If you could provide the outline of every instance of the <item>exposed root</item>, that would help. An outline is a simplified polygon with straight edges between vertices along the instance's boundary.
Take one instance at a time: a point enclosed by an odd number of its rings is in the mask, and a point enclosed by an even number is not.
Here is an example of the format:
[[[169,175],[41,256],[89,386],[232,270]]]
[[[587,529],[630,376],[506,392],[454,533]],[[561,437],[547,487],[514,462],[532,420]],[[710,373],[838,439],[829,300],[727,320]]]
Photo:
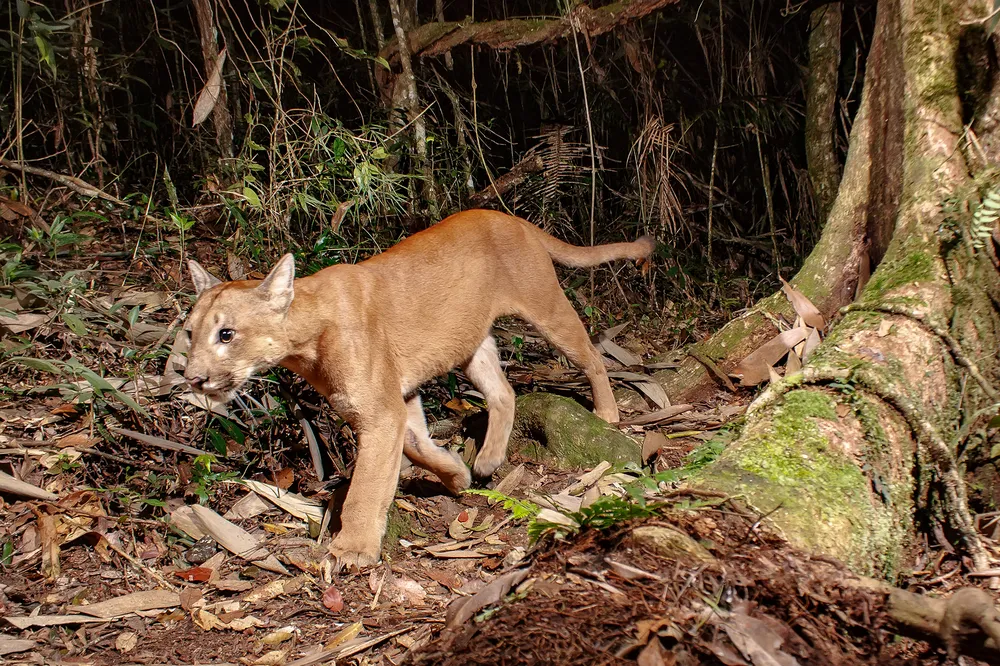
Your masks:
[[[938,337],[948,348],[955,362],[968,370],[969,374],[973,377],[987,396],[995,402],[1000,400],[1000,394],[984,377],[975,363],[965,354],[957,340],[950,333],[946,327],[925,314],[908,307],[898,304],[887,304],[871,305],[851,304],[839,310],[843,314],[850,312],[876,312],[906,317],[915,321]]]
[[[977,531],[968,506],[965,485],[960,476],[954,454],[935,427],[912,403],[908,398],[890,386],[881,378],[864,368],[842,369],[807,367],[784,381],[773,383],[748,407],[748,414],[756,412],[773,403],[790,390],[803,384],[820,384],[835,381],[852,381],[894,408],[904,419],[917,438],[918,443],[928,452],[934,461],[943,484],[949,521],[959,534],[966,550],[973,562],[973,570],[982,571],[990,567],[990,560]]]

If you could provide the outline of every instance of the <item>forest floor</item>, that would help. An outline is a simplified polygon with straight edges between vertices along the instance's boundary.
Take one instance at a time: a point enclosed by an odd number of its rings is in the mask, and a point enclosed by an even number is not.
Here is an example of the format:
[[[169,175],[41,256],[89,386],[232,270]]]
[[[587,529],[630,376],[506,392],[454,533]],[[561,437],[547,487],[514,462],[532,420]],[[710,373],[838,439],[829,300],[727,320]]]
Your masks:
[[[501,470],[496,488],[520,504],[474,494],[451,497],[428,475],[411,471],[397,492],[384,562],[370,571],[330,573],[323,558],[332,501],[347,486],[352,436],[307,387],[286,375],[252,385],[241,406],[206,405],[187,392],[179,375],[184,351],[174,340],[193,298],[178,287],[178,262],[94,228],[52,233],[24,250],[5,245],[0,317],[0,470],[29,485],[0,492],[0,663],[51,664],[523,664],[921,664],[944,663],[942,647],[897,637],[886,619],[884,595],[849,583],[855,578],[837,562],[813,559],[784,546],[738,499],[678,493],[638,469],[559,470],[516,457]],[[689,453],[740,412],[746,399],[720,396],[716,403],[630,429],[633,435],[658,432],[656,470],[680,467]],[[513,325],[498,332],[509,375],[518,393],[541,388],[586,398],[580,379],[527,331]],[[531,502],[570,517],[586,497],[628,498],[642,477],[650,478],[640,510],[613,503],[603,522],[553,539],[554,525],[534,543],[520,510]],[[428,386],[426,397],[434,437],[465,446],[461,420],[481,410],[478,397],[459,375]],[[913,590],[945,593],[962,582],[962,564],[943,537],[917,554],[900,584]],[[638,355],[670,346],[659,328],[648,322],[623,335],[622,347]],[[656,411],[655,398],[625,371],[617,381],[639,389],[621,392],[624,414]],[[329,479],[317,481],[304,435],[306,431],[335,452],[323,460]],[[213,242],[188,245],[209,269],[226,262],[212,256]],[[243,272],[231,259],[228,276]]]

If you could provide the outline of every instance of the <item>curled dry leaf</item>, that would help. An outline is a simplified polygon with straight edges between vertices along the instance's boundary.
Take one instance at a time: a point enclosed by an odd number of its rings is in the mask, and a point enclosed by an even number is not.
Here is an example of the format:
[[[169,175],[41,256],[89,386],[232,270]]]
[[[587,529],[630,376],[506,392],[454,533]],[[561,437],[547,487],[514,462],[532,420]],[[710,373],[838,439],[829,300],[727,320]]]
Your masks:
[[[661,433],[657,431],[647,431],[644,436],[642,448],[642,460],[646,461],[658,453],[667,442],[666,437]]]
[[[334,585],[330,585],[324,592],[322,598],[323,605],[332,612],[337,613],[343,610],[344,605],[341,593]]]
[[[799,315],[807,326],[821,330],[825,328],[826,323],[822,315],[813,303],[803,294],[779,276],[782,286],[782,290],[792,305],[797,315]]]
[[[192,126],[196,126],[205,120],[213,110],[219,98],[222,88],[222,72],[227,53],[224,48],[216,58],[213,69],[210,73],[206,84],[199,95],[194,108],[192,122]]]
[[[741,376],[741,386],[756,386],[770,377],[770,369],[797,344],[808,337],[808,328],[799,327],[781,333],[765,343],[745,358],[734,370],[734,374]]]
[[[805,363],[809,358],[811,354],[819,345],[821,341],[819,333],[816,329],[811,329],[805,343],[802,354],[802,362]]]

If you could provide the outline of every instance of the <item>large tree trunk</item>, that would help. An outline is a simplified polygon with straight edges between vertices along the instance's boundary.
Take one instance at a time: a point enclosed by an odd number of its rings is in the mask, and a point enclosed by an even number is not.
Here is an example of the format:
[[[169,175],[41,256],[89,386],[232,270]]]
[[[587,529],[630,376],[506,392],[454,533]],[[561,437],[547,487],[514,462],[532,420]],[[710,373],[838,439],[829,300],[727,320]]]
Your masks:
[[[840,46],[842,6],[840,2],[830,2],[815,9],[810,16],[809,57],[809,73],[806,84],[805,147],[807,162],[821,222],[825,222],[837,195],[840,177],[840,167],[835,146],[835,117],[838,77],[841,52]]]
[[[954,65],[961,20],[988,14],[987,3],[940,2],[930,5],[919,0],[883,0],[879,3],[876,40],[869,61],[864,103],[853,138],[871,145],[872,121],[887,125],[895,107],[903,103],[905,140],[901,199],[890,244],[871,281],[803,370],[768,388],[754,403],[738,437],[690,482],[697,486],[742,495],[793,543],[840,559],[859,572],[892,579],[904,564],[914,530],[915,503],[941,497],[939,514],[977,569],[991,564],[971,522],[955,450],[963,415],[997,401],[989,381],[997,375],[998,317],[987,296],[998,287],[998,275],[984,250],[976,250],[966,233],[949,242],[944,236],[949,225],[967,229],[968,211],[961,203],[977,199],[960,143],[963,132]],[[830,221],[834,221],[846,193],[862,211],[892,204],[874,188],[858,200],[850,164]],[[851,143],[852,154],[864,148]]]
[[[832,206],[819,241],[791,282],[815,304],[828,320],[841,308],[850,303],[867,280],[868,267],[877,265],[884,255],[894,228],[902,183],[904,132],[903,127],[902,51],[899,42],[898,17],[891,16],[880,6],[879,17],[867,61],[865,86],[861,105],[854,121],[846,163],[836,199]],[[770,314],[780,314],[792,319],[794,315],[783,294],[778,292],[758,303],[744,315],[732,321],[709,339],[695,345],[677,370],[665,370],[656,374],[657,379],[676,402],[696,402],[717,391],[716,383],[699,358],[709,359],[724,371],[730,371],[745,357],[777,333]]]

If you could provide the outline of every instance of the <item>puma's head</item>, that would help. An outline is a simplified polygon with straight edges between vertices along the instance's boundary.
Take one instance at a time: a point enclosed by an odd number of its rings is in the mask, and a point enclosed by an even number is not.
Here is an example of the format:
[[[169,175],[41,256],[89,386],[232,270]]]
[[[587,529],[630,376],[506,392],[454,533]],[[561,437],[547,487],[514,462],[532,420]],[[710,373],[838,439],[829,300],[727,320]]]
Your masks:
[[[188,263],[198,299],[188,319],[190,346],[184,375],[193,390],[215,398],[229,400],[235,395],[235,391],[257,371],[274,366],[287,355],[290,345],[285,325],[286,316],[293,299],[294,263],[292,255],[288,254],[282,257],[267,277],[261,282],[251,281],[221,282],[193,260]]]

